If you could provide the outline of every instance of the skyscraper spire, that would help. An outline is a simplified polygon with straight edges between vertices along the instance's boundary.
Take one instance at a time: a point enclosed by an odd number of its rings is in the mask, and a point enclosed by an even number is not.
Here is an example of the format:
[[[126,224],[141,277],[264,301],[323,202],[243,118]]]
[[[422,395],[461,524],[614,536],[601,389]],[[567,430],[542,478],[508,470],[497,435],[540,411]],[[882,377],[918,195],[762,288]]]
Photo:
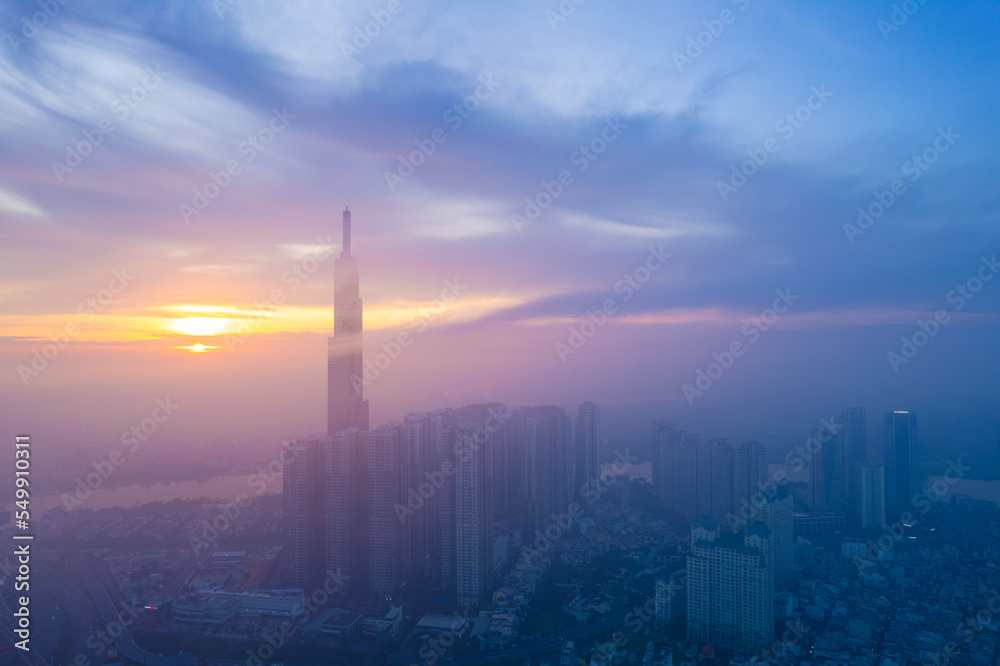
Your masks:
[[[328,341],[328,434],[332,436],[342,430],[353,428],[368,430],[369,420],[368,403],[363,394],[365,385],[362,350],[363,322],[363,303],[360,297],[360,280],[357,267],[357,261],[351,254],[351,212],[346,207],[343,216],[343,249],[334,265],[334,335]]]
[[[351,214],[349,207],[345,207],[345,211],[343,213],[343,240],[341,257],[351,257]]]

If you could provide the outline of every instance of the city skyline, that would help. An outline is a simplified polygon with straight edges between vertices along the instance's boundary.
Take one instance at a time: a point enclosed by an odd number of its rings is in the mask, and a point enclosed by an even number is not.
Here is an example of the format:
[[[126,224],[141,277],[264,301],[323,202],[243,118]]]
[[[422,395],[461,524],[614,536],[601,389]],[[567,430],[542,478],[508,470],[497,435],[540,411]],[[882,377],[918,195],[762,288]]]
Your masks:
[[[690,64],[676,58],[719,14],[693,7],[645,7],[653,20],[627,45],[612,36],[632,19],[605,7],[580,7],[562,22],[528,7],[456,9],[454,54],[420,31],[435,8],[402,10],[360,53],[343,54],[375,10],[354,6],[321,10],[289,5],[266,17],[255,3],[217,6],[134,7],[106,22],[99,5],[66,6],[29,40],[19,35],[37,5],[21,0],[4,5],[6,31],[26,41],[3,51],[9,107],[1,133],[10,159],[0,177],[5,295],[0,385],[32,428],[56,439],[113,437],[156,391],[186,405],[173,426],[187,438],[324,433],[328,428],[316,411],[325,377],[308,363],[333,328],[328,289],[339,247],[336,212],[348,202],[365,216],[354,243],[366,247],[366,358],[407,331],[415,343],[365,388],[381,423],[411,410],[494,401],[524,404],[659,404],[700,419],[712,411],[784,421],[792,410],[769,396],[795,385],[795,410],[819,415],[831,404],[881,409],[939,409],[989,422],[997,383],[991,373],[962,374],[963,365],[989,356],[998,300],[989,272],[997,241],[988,189],[995,129],[983,103],[960,104],[972,93],[989,100],[989,9],[966,5],[925,6],[898,31],[878,28],[892,11],[856,2],[839,11],[730,2],[735,21]],[[717,188],[772,136],[781,147],[724,202]],[[556,345],[568,345],[609,298],[616,310],[583,347],[561,355]],[[46,404],[70,394],[81,413],[72,432],[46,418]],[[696,382],[735,341],[747,351],[704,391]],[[507,60],[501,32],[517,15],[525,19],[523,48]],[[70,174],[52,172],[87,136],[104,137]],[[797,298],[765,331],[751,323],[774,303],[776,289]],[[879,210],[878,195],[893,205],[850,242],[843,226],[858,224],[858,208]],[[74,57],[104,63],[74,83],[58,75]],[[527,219],[525,199],[555,198],[520,234],[511,216]],[[908,359],[901,339],[924,335],[919,321],[937,332]],[[962,49],[948,49],[939,25],[968,32]],[[419,151],[429,152],[402,182],[385,182]],[[640,284],[651,250],[671,255]],[[38,357],[54,338],[70,340],[55,358]],[[404,35],[425,46],[417,61],[407,59]],[[557,71],[554,54],[574,54],[574,67]],[[309,35],[311,50],[296,49],[292,33]],[[542,63],[535,78],[519,76],[527,62]],[[278,405],[276,418],[260,418],[265,405]],[[582,36],[605,48],[579,50]],[[105,116],[115,125],[112,133],[97,132]],[[219,398],[235,393],[248,411]],[[744,69],[735,64],[740,53],[754,54]],[[884,77],[865,76],[874,61]],[[689,402],[684,385],[703,391]],[[931,90],[941,105],[921,104]],[[894,251],[905,234],[907,252]]]
[[[90,666],[475,666],[709,666],[1000,664],[1000,364],[1000,211],[997,194],[1000,4],[914,0],[797,4],[768,0],[611,4],[572,0],[457,2],[266,0],[7,0],[0,7],[0,422],[7,446],[0,482],[0,663]]]

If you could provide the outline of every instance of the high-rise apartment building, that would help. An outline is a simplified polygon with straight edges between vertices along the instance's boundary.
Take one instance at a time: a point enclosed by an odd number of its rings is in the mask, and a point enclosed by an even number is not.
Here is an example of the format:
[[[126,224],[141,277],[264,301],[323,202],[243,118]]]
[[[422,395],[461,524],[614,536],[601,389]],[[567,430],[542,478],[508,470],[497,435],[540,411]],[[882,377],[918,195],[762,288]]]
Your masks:
[[[849,471],[844,468],[845,457],[841,454],[845,445],[841,437],[829,436],[822,430],[816,427],[811,433],[808,441],[813,444],[810,448],[809,469],[809,502],[811,511],[816,514],[846,514],[847,506],[846,481],[849,477]]]
[[[711,517],[718,522],[726,521],[727,517],[734,511],[734,483],[735,451],[725,438],[708,441],[710,460],[708,472],[708,485],[710,489]]]
[[[681,569],[664,576],[658,577],[655,583],[655,600],[656,630],[662,633],[669,633],[675,625],[681,624],[684,617],[686,602],[686,579],[687,573],[686,569]]]
[[[795,542],[793,521],[794,501],[790,493],[782,485],[760,494],[758,499],[759,513],[759,520],[765,524],[772,533],[775,588],[779,590],[790,590],[794,584],[793,571]]]
[[[883,414],[883,438],[884,442],[883,455],[885,477],[886,519],[890,522],[897,520],[900,514],[911,506],[912,498],[918,491],[917,482],[917,422],[916,415],[906,411],[896,411],[891,413],[887,412]]]
[[[566,512],[570,492],[572,487],[571,460],[570,454],[572,445],[570,419],[563,408],[554,406],[541,406],[515,409],[511,418],[514,428],[514,445],[517,451],[516,492],[520,500],[521,508],[519,512],[523,517],[527,535],[534,535],[536,531],[544,532],[554,519]]]
[[[301,439],[294,442],[284,456],[290,459],[283,464],[283,554],[285,565],[285,585],[294,588],[306,589],[317,583],[323,562],[322,513],[322,496],[320,458],[321,440],[313,439]]]
[[[477,606],[486,600],[493,581],[493,534],[491,448],[490,435],[482,428],[457,427],[453,429],[451,437],[454,442],[455,460],[454,490],[455,590],[458,604],[462,606]]]
[[[403,535],[404,522],[399,519],[396,507],[404,502],[406,493],[403,441],[406,435],[402,423],[388,423],[362,435],[365,441],[367,454],[369,591],[371,596],[380,601],[391,600],[402,583],[405,557]]]
[[[754,499],[764,486],[767,478],[767,467],[765,461],[766,449],[758,441],[745,441],[737,448],[734,471],[733,512],[737,515],[741,515],[745,506],[752,505]]]
[[[652,480],[653,490],[666,507],[681,513],[675,503],[676,474],[678,454],[678,443],[683,433],[670,422],[654,421],[652,429]]]
[[[696,521],[692,529],[692,546],[687,561],[687,640],[710,643],[736,651],[755,653],[771,645],[774,633],[774,582],[771,550],[773,542],[770,530],[760,522],[749,526],[742,538],[722,538],[718,523],[706,517]]]
[[[694,520],[697,516],[711,512],[711,505],[703,506],[699,503],[698,473],[700,460],[707,458],[696,435],[689,435],[678,429],[670,422],[653,422],[653,453],[652,470],[654,490],[666,507],[688,520]]]
[[[872,460],[868,460],[858,465],[859,486],[858,523],[861,529],[869,531],[881,530],[886,522],[884,468],[882,464]]]
[[[356,427],[339,432],[321,441],[320,465],[323,520],[321,524],[324,547],[324,566],[327,571],[343,576],[342,590],[346,593],[363,596],[367,590],[368,570],[367,554],[368,550],[367,454],[363,434]]]
[[[868,458],[866,415],[865,408],[843,408],[840,417],[840,429],[838,434],[839,446],[838,452],[841,457],[841,467],[844,471],[842,479],[843,486],[842,495],[845,499],[845,510],[852,518],[852,522],[856,522],[860,497],[859,465]]]
[[[397,509],[403,524],[404,553],[408,556],[404,566],[404,578],[426,579],[436,581],[441,578],[442,554],[442,504],[453,480],[444,467],[445,460],[451,460],[445,433],[449,410],[441,409],[426,413],[411,413],[404,418],[404,473],[403,506]]]
[[[600,449],[601,439],[599,407],[590,402],[585,402],[578,406],[575,439],[575,456],[574,465],[575,477],[574,488],[576,493],[580,493],[582,488],[589,484],[595,488],[601,474],[600,463]]]

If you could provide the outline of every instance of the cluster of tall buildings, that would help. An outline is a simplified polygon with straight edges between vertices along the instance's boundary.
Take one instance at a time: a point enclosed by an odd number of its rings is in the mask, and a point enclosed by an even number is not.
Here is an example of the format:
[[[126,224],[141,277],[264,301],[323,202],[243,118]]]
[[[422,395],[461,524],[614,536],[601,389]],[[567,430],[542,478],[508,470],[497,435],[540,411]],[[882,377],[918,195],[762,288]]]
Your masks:
[[[668,422],[655,422],[653,428],[653,483],[655,491],[667,507],[689,520],[702,516],[709,516],[719,523],[732,523],[734,519],[746,521],[746,512],[751,511],[767,487],[766,449],[758,442],[750,440],[734,447],[725,439],[712,439],[704,442],[696,435],[688,434]]]
[[[784,461],[808,469],[809,479],[808,505],[811,512],[842,517],[844,523],[865,530],[876,530],[908,508],[919,488],[917,473],[917,433],[916,416],[906,410],[883,413],[883,447],[869,447],[865,408],[848,408],[841,411],[839,419],[815,429],[804,446],[789,454]],[[777,485],[768,477],[764,446],[750,440],[735,447],[724,439],[702,440],[696,435],[686,433],[668,422],[655,422],[653,429],[653,481],[657,494],[667,507],[689,520],[708,515],[721,524],[746,520],[748,511],[752,513],[764,490]]]
[[[343,249],[335,264],[335,324],[328,357],[328,435],[297,441],[284,468],[285,572],[288,585],[308,589],[330,575],[338,575],[342,593],[361,602],[384,602],[397,598],[404,584],[446,589],[459,606],[474,607],[485,603],[508,554],[527,535],[541,534],[564,514],[578,495],[592,497],[587,486],[600,487],[600,413],[593,403],[580,404],[575,420],[560,406],[510,408],[497,402],[407,415],[402,421],[371,428],[364,392],[362,304],[356,259],[351,254],[351,214],[345,209]],[[663,628],[684,617],[688,639],[751,653],[766,648],[774,637],[774,594],[793,585],[795,500],[782,483],[768,477],[767,450],[756,440],[735,445],[724,439],[703,440],[665,421],[653,426],[653,488],[666,507],[693,523],[686,566],[656,584],[657,621]],[[868,445],[865,409],[848,407],[834,423],[824,423],[784,462],[809,470],[809,510],[816,517],[840,516],[842,524],[873,531],[906,509],[916,491],[916,416],[902,410],[884,414],[882,450],[874,451]]]
[[[653,426],[653,488],[666,507],[693,522],[690,550],[683,570],[659,581],[657,589],[658,618],[664,625],[675,619],[683,599],[688,639],[751,652],[766,648],[774,636],[774,592],[793,586],[794,534],[795,526],[794,499],[783,484],[788,472],[769,480],[764,448],[753,440],[734,446],[724,439],[702,440],[663,421]],[[841,411],[839,419],[813,431],[805,446],[797,448],[784,461],[792,467],[809,467],[808,505],[812,516],[841,518],[829,522],[862,531],[878,530],[907,510],[918,490],[916,416],[903,410],[883,414],[883,447],[873,451],[868,445],[865,409],[849,408]]]
[[[667,422],[655,422],[653,428],[653,487],[666,507],[693,522],[690,547],[683,576],[674,573],[671,580],[662,582],[658,590],[664,617],[676,616],[679,599],[683,593],[687,639],[742,651],[758,651],[771,643],[774,631],[774,590],[790,588],[793,582],[794,539],[793,532],[793,498],[784,487],[767,483],[766,449],[757,441],[747,441],[735,446],[724,439],[701,441],[698,436],[683,432]]]
[[[888,522],[894,521],[911,506],[913,496],[919,489],[917,457],[917,426],[916,415],[907,411],[884,412],[882,416],[882,448],[868,446],[866,412],[863,408],[848,408],[841,411],[838,434],[822,445],[821,449],[809,462],[810,509],[816,513],[843,514],[849,524],[864,531],[879,530]]]
[[[284,468],[284,551],[286,584],[308,590],[328,575],[340,576],[342,593],[361,602],[380,602],[396,598],[404,584],[443,586],[462,607],[484,603],[508,550],[519,542],[520,534],[544,531],[586,484],[596,484],[600,474],[600,420],[598,408],[591,403],[580,404],[575,423],[562,407],[544,406],[512,409],[496,402],[408,415],[401,421],[370,428],[368,404],[364,397],[362,340],[362,304],[356,260],[351,254],[351,214],[343,212],[344,247],[335,264],[335,328],[328,346],[328,436],[299,440],[292,448],[294,455]]]

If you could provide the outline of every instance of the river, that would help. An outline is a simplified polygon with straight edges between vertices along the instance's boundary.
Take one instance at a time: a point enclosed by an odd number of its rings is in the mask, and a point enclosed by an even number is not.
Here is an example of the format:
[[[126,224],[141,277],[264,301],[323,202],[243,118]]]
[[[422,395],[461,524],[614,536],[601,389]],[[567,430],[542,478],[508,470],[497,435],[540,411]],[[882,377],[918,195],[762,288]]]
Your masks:
[[[236,476],[220,476],[201,481],[181,481],[143,485],[132,485],[109,488],[98,488],[83,503],[83,507],[95,510],[114,507],[131,507],[152,502],[169,502],[175,499],[223,498],[230,499],[242,492],[255,496],[260,484],[252,487],[249,483],[250,474]],[[64,506],[63,493],[31,497],[29,507],[32,518],[37,521],[43,514],[51,509]],[[282,484],[279,474],[268,487],[267,492],[280,493]],[[13,502],[2,505],[2,510],[10,511],[10,518],[13,519],[15,507]]]

